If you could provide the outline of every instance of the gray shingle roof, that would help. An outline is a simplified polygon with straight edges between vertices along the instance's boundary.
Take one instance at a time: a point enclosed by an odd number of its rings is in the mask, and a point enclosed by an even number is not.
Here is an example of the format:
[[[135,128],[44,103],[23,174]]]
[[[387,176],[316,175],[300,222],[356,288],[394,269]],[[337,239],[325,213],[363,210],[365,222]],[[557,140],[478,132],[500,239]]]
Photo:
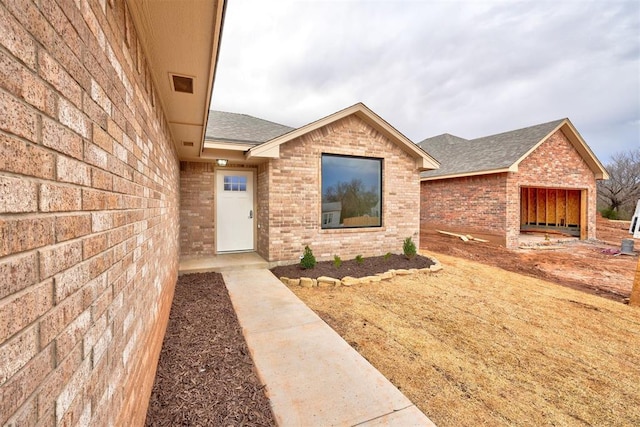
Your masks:
[[[426,139],[418,145],[434,157],[440,162],[440,169],[422,172],[421,177],[433,177],[463,174],[509,168],[511,166],[564,121],[564,119],[484,137],[468,140],[448,134],[441,135]]]
[[[232,113],[212,110],[210,111],[205,136],[205,140],[210,140],[248,144],[256,145],[265,142],[294,130],[294,128],[268,121],[244,114]]]

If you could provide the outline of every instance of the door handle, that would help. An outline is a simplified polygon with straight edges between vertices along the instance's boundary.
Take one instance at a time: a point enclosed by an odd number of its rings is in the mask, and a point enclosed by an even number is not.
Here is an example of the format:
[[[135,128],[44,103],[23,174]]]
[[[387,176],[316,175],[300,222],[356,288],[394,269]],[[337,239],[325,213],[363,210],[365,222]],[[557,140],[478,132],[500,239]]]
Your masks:
[[[252,219],[253,217],[253,210],[250,210],[249,215],[249,217],[247,218]]]

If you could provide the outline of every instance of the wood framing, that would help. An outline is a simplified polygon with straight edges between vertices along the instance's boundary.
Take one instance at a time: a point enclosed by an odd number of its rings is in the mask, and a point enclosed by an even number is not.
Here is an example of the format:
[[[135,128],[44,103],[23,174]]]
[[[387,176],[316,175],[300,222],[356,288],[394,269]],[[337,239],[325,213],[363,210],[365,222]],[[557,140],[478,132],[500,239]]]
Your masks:
[[[520,222],[522,231],[547,230],[552,230],[578,236],[583,239],[587,239],[587,190],[551,188],[521,187],[521,215]]]

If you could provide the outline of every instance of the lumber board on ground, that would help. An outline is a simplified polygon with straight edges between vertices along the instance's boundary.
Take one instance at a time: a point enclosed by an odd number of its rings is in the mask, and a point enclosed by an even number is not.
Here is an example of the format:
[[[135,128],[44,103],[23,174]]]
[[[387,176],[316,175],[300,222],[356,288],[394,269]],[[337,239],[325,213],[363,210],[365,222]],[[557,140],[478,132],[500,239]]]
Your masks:
[[[466,242],[467,241],[469,240],[465,235],[449,232],[444,231],[440,230],[436,230],[438,233],[455,237],[457,237]]]
[[[457,237],[466,242],[467,241],[474,241],[486,243],[490,241],[483,239],[474,237],[474,236],[467,234],[467,235],[456,233],[449,232],[440,230],[436,230],[438,233],[451,236],[453,237]]]

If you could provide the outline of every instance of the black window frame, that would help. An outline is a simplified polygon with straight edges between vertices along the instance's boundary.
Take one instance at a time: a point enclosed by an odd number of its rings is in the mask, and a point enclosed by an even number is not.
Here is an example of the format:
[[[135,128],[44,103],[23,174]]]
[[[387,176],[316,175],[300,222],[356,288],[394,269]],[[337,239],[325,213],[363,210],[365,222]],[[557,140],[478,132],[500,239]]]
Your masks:
[[[369,156],[361,156],[338,154],[322,152],[321,155],[321,163],[320,167],[321,171],[320,178],[320,195],[321,199],[320,226],[322,230],[361,229],[370,228],[379,228],[383,227],[383,216],[384,190],[383,186],[384,176],[384,158]],[[378,223],[374,225],[357,225],[345,226],[342,224],[343,218],[340,214],[340,226],[325,226],[324,221],[322,207],[325,203],[333,203],[331,202],[325,202],[325,168],[324,159],[329,157],[332,158],[341,158],[353,160],[359,159],[369,161],[374,161],[378,163],[378,180],[377,185],[378,189],[379,209]],[[344,182],[348,182],[357,176],[349,177]]]

